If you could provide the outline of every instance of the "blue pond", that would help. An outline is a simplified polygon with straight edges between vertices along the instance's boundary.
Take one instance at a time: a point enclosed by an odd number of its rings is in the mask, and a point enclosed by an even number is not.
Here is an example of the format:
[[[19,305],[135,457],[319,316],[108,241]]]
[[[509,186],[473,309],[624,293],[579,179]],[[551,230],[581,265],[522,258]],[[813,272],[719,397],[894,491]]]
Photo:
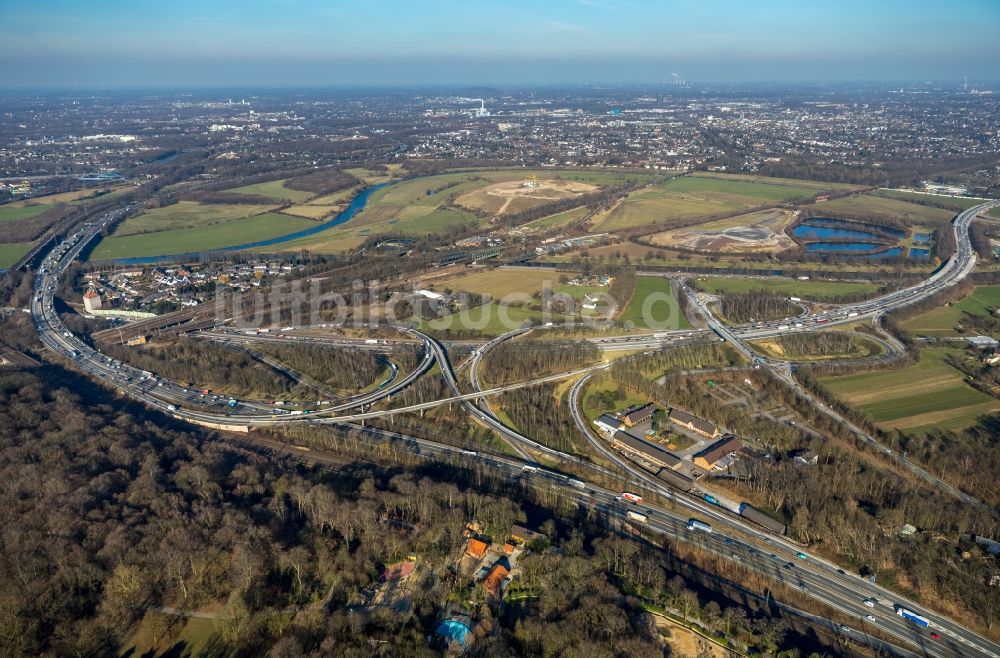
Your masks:
[[[807,252],[814,253],[861,252],[872,251],[883,246],[879,244],[856,242],[858,243],[839,243],[817,242],[806,243],[805,248]]]
[[[877,240],[881,237],[872,232],[858,230],[801,224],[793,229],[792,233],[796,237],[807,240],[812,239],[818,239],[822,240],[839,239]]]
[[[927,233],[915,233],[913,237],[913,244],[927,244],[930,240],[931,234]]]
[[[909,251],[910,257],[917,258],[928,258],[930,254],[930,250],[928,249],[917,248],[911,247]]]

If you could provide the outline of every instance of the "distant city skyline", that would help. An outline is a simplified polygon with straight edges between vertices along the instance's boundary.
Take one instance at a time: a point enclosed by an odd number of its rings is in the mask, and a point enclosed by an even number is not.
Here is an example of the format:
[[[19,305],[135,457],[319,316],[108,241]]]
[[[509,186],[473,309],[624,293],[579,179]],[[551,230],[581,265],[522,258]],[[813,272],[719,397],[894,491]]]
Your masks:
[[[474,0],[344,1],[280,0],[140,2],[0,1],[6,36],[0,43],[0,87],[315,86],[344,85],[504,85],[671,82],[673,72],[687,80],[713,82],[925,80],[994,81],[1000,57],[1000,3],[995,0],[957,0],[946,5],[924,0],[842,1],[832,5],[778,0],[767,2],[677,0],[658,2],[631,0],[571,0],[486,2]]]

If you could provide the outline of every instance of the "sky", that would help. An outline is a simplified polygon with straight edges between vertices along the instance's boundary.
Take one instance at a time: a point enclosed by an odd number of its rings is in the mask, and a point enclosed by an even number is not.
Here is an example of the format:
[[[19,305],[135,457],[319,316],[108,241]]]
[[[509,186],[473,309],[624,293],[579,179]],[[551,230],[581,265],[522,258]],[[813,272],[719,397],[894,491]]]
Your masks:
[[[695,82],[961,80],[996,80],[1000,69],[1000,0],[503,0],[0,0],[0,87],[106,87],[110,88],[381,85],[506,85],[668,82],[674,73]]]

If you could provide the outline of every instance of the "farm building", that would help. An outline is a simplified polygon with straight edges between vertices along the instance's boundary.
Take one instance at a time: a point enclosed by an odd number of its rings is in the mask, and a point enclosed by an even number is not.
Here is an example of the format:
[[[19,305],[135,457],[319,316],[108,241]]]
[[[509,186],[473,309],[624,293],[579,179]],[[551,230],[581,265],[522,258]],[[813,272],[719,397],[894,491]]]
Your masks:
[[[693,460],[694,464],[706,470],[711,470],[723,459],[736,452],[742,448],[742,444],[736,436],[732,435],[727,435],[709,446],[695,455]]]
[[[615,447],[632,454],[655,465],[667,468],[674,468],[680,464],[681,460],[671,453],[651,443],[638,438],[624,431],[618,431],[613,435],[612,442]]]
[[[705,436],[709,438],[715,438],[719,433],[717,426],[713,423],[678,409],[675,408],[670,410],[669,419],[674,424],[681,426]]]

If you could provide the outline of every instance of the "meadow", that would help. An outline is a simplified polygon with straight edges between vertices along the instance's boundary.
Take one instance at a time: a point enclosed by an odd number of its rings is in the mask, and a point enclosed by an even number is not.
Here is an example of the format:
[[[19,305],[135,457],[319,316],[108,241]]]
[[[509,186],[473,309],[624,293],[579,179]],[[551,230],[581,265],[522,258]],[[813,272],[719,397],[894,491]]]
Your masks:
[[[41,205],[19,206],[11,204],[0,205],[0,223],[27,220],[37,216],[50,209],[50,205]]]
[[[269,239],[315,226],[315,221],[277,213],[264,213],[241,219],[236,219],[219,223],[143,234],[120,236],[114,235],[101,241],[90,256],[91,260],[98,260],[204,252],[224,247]]]
[[[264,197],[279,202],[291,202],[296,203],[305,201],[315,196],[312,192],[291,189],[284,186],[287,179],[281,179],[237,187],[224,190],[224,192]]]
[[[715,294],[728,293],[743,293],[758,290],[813,300],[824,300],[857,293],[874,294],[880,287],[873,282],[849,281],[819,281],[815,280],[801,281],[793,279],[769,277],[765,278],[748,278],[706,277],[696,279],[696,284],[699,289]]]
[[[270,211],[277,206],[263,206],[247,204],[203,204],[193,201],[179,201],[178,203],[158,208],[145,210],[139,214],[125,219],[114,232],[113,238],[164,231],[172,231],[188,228],[198,228],[240,219]]]
[[[963,210],[984,202],[980,199],[974,199],[918,193],[886,189],[880,189],[872,193],[873,195],[882,196],[905,201],[918,203],[921,201],[950,206],[957,210]]]
[[[910,224],[920,224],[924,222],[937,223],[950,220],[955,213],[949,210],[928,206],[914,204],[900,199],[870,194],[862,194],[828,201],[808,206],[808,210],[824,216],[836,217],[838,212],[856,215],[877,215],[891,217]]]
[[[685,315],[681,312],[679,304],[671,289],[671,280],[664,277],[642,276],[636,278],[635,288],[629,304],[620,314],[618,320],[625,323],[631,323],[634,327],[658,330],[677,329],[687,329],[692,328]],[[656,301],[662,295],[668,296],[669,300]],[[649,299],[648,314],[643,311]],[[651,301],[650,296],[657,296]]]
[[[669,225],[701,217],[708,217],[763,205],[774,204],[815,195],[820,192],[834,189],[838,186],[814,181],[792,181],[759,177],[734,177],[719,175],[680,176],[659,184],[652,188],[635,192],[595,223],[595,230],[612,231],[658,224]]]
[[[0,243],[0,269],[10,268],[13,265],[33,247],[36,243],[30,242],[25,243]]]
[[[1000,309],[1000,286],[977,286],[971,294],[955,303],[947,306],[943,306],[920,314],[902,323],[902,328],[910,334],[919,336],[942,337],[959,335],[955,328],[962,324],[965,313],[987,317],[991,314],[991,310]]]
[[[905,368],[845,376],[827,377],[821,380],[828,390],[847,403],[870,415],[881,427],[915,433],[933,428],[959,430],[973,425],[979,415],[1000,410],[1000,402],[966,384],[962,373],[947,363],[946,358],[951,354],[962,355],[961,351],[942,348],[924,348],[916,364]]]

